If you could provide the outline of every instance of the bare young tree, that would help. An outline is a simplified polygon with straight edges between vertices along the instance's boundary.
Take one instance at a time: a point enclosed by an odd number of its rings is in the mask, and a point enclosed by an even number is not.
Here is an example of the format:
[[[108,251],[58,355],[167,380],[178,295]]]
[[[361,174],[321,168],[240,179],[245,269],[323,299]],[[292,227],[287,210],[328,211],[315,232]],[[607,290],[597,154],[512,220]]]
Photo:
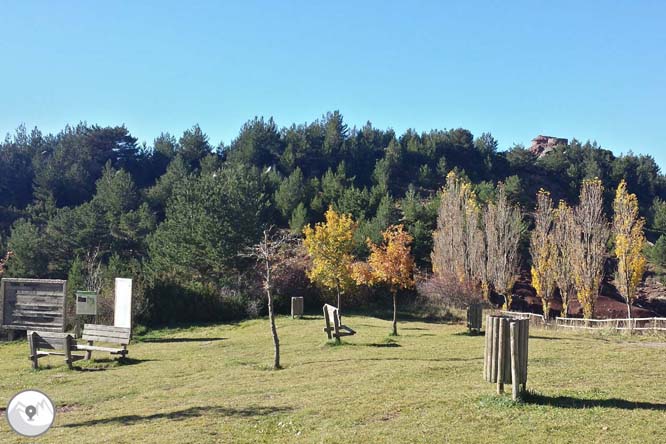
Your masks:
[[[567,205],[565,201],[560,201],[557,209],[555,213],[553,235],[556,249],[555,266],[555,278],[562,302],[562,309],[561,316],[567,317],[569,304],[575,292],[575,282],[573,266],[573,256],[576,244],[578,243],[578,235],[577,226],[575,222],[572,208]]]
[[[460,281],[476,282],[484,273],[480,271],[479,259],[485,251],[482,244],[483,237],[479,228],[479,210],[475,195],[470,184],[457,176],[453,171],[447,175],[447,182],[440,196],[440,204],[438,214],[438,226],[433,235],[434,246],[431,258],[435,275],[449,274],[452,270]]]
[[[532,281],[532,285],[535,289],[537,294],[542,300],[544,316],[548,319],[550,311],[550,305],[554,295],[556,278],[556,263],[557,251],[554,239],[554,211],[551,197],[549,192],[542,189],[537,193],[537,204],[534,215],[535,226],[531,233],[530,246],[530,252],[532,259],[531,275]]]
[[[287,230],[273,230],[272,227],[263,231],[263,237],[261,241],[253,247],[249,248],[243,256],[248,257],[252,257],[262,264],[263,271],[264,289],[266,293],[271,333],[274,345],[274,360],[273,369],[281,369],[280,358],[280,344],[276,325],[273,299],[272,292],[272,285],[273,273],[279,266],[284,252],[294,245],[296,237]]]
[[[83,267],[84,283],[86,290],[99,292],[103,285],[102,261],[99,256],[99,246],[93,250],[87,252],[83,262]]]
[[[5,254],[4,258],[0,258],[0,278],[4,274],[5,268],[8,261],[12,256],[14,254],[10,251],[9,251]]]
[[[603,195],[604,187],[599,179],[590,179],[584,181],[581,188],[579,205],[574,209],[574,219],[576,224],[577,236],[572,257],[577,297],[583,308],[583,314],[586,319],[592,318],[604,272],[604,265],[607,253],[607,243],[610,231],[609,226],[603,211]]]
[[[524,229],[522,214],[518,207],[509,203],[504,184],[498,183],[496,202],[488,204],[484,212],[483,221],[486,234],[487,260],[487,273],[488,279],[498,293],[504,295],[505,301],[504,308],[509,310],[512,300],[512,289],[519,272],[519,259],[518,245]]]

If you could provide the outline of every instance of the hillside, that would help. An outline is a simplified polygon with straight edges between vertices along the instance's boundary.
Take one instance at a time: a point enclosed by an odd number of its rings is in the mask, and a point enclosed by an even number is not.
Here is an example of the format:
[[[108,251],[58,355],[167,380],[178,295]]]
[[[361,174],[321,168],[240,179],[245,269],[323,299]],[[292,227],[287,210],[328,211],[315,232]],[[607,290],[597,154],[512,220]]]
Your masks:
[[[87,270],[98,270],[103,295],[111,295],[112,277],[122,274],[136,279],[140,322],[150,324],[178,321],[205,321],[238,319],[266,312],[251,264],[238,256],[249,246],[257,242],[263,229],[274,225],[300,233],[305,225],[321,221],[327,208],[350,214],[357,222],[355,256],[362,259],[368,255],[367,238],[378,243],[383,229],[401,222],[414,239],[412,247],[417,264],[423,272],[431,272],[432,233],[437,223],[438,193],[451,170],[470,180],[481,204],[494,201],[498,181],[504,182],[508,198],[522,207],[529,228],[538,189],[549,189],[555,202],[562,198],[575,205],[582,180],[597,176],[604,185],[606,213],[610,217],[613,192],[623,178],[638,198],[641,216],[646,217],[648,240],[654,244],[647,253],[655,265],[666,264],[666,180],[652,157],[630,153],[619,157],[592,142],[555,138],[546,140],[547,153],[536,153],[521,146],[500,147],[490,133],[475,135],[462,128],[421,132],[408,130],[401,134],[367,125],[350,129],[339,112],[331,112],[310,123],[280,127],[271,119],[256,118],[245,123],[232,143],[213,145],[199,125],[187,130],[179,137],[162,132],[150,145],[140,145],[125,126],[103,127],[82,123],[48,135],[21,127],[0,144],[0,258],[10,249],[14,254],[5,266],[5,276],[70,279],[71,289],[85,281]],[[315,301],[327,296],[303,281],[305,261],[288,277]],[[525,271],[531,266],[526,237],[521,244],[521,263]]]

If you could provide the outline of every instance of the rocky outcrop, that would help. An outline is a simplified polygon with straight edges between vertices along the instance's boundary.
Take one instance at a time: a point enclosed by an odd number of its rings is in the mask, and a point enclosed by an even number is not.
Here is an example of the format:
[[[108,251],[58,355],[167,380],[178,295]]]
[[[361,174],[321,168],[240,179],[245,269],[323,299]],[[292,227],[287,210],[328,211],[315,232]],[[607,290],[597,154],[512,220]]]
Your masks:
[[[533,139],[529,150],[539,158],[545,155],[554,149],[558,145],[568,145],[568,139],[549,136],[539,135]]]

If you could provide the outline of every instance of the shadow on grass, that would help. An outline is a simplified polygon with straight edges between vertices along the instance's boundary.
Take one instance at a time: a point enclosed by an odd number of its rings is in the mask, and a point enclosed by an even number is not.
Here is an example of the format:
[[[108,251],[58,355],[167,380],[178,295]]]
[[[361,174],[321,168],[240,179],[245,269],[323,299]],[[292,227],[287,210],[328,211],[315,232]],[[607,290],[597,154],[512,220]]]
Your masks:
[[[128,415],[98,419],[63,425],[64,428],[74,428],[110,424],[129,425],[163,419],[175,421],[206,416],[212,416],[217,417],[221,416],[232,417],[247,417],[262,416],[274,414],[291,412],[294,409],[285,407],[265,407],[231,408],[216,406],[211,406],[207,407],[195,407],[171,412],[157,413],[149,415]]]
[[[209,342],[226,340],[227,338],[220,337],[210,338],[200,337],[202,338],[150,338],[138,339],[137,342],[144,343],[179,343],[202,342]]]
[[[392,338],[388,338],[384,340],[384,341],[376,343],[364,344],[369,347],[382,348],[390,348],[401,347],[401,345],[393,339]]]
[[[483,361],[483,357],[471,358],[446,358],[440,359],[434,358],[430,359],[412,358],[388,357],[384,357],[380,358],[356,358],[336,359],[332,359],[317,361],[311,361],[296,363],[291,367],[295,367],[303,365],[340,363],[347,362],[370,362],[374,361],[378,362],[385,361],[420,362],[458,362],[479,361]],[[364,344],[367,346],[372,346],[369,344]]]
[[[78,366],[74,366],[72,370],[80,372],[94,372],[105,371],[113,368],[117,366],[119,367],[136,365],[147,362],[159,361],[160,360],[148,359],[139,359],[127,357],[115,359],[111,358],[95,359],[90,361],[91,367],[83,366],[85,367]],[[98,364],[111,364],[108,366],[98,367],[93,366]]]
[[[470,332],[471,331],[467,330],[464,331],[451,334],[454,336],[458,336],[477,337],[484,337],[485,335],[485,331],[477,332]]]
[[[618,398],[600,399],[589,399],[566,396],[548,396],[533,392],[528,392],[523,395],[523,403],[528,404],[551,406],[560,408],[581,409],[596,407],[621,409],[628,410],[643,410],[666,411],[666,404],[662,403],[638,402]]]
[[[567,338],[552,337],[549,337],[541,336],[530,335],[530,339],[549,340],[563,340]]]
[[[296,317],[293,319],[310,320],[322,320],[323,322],[324,318],[323,315],[315,316],[317,315],[302,315],[304,316]]]

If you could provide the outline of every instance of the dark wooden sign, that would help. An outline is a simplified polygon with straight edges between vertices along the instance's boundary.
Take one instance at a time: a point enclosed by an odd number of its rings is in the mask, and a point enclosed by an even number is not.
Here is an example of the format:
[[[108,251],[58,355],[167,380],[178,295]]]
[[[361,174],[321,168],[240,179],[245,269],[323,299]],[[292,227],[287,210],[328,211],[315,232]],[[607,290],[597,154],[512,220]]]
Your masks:
[[[0,328],[14,330],[65,331],[66,280],[25,279],[19,278],[3,278],[0,284]]]

